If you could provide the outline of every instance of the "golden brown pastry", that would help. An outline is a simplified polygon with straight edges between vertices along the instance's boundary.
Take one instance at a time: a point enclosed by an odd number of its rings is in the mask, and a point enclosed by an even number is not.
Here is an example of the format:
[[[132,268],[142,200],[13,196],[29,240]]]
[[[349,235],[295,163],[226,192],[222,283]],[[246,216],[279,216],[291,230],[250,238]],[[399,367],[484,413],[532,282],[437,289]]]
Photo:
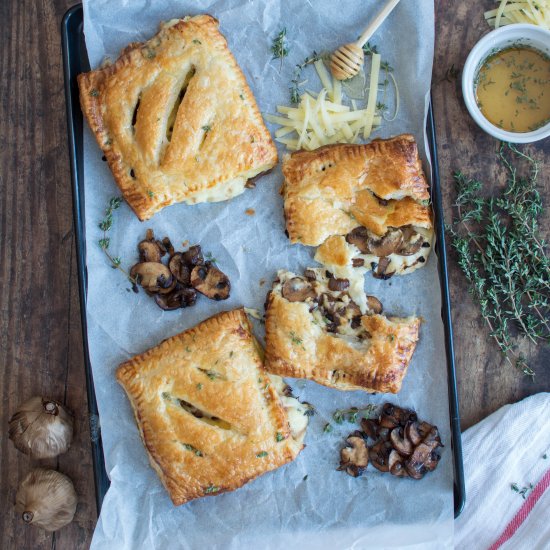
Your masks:
[[[82,110],[107,160],[123,196],[141,220],[145,220],[166,206],[179,202],[192,203],[227,200],[243,192],[247,180],[273,167],[277,162],[276,148],[264,124],[253,95],[223,36],[219,31],[217,20],[207,15],[170,21],[150,41],[128,45],[114,65],[79,75],[78,80]]]
[[[218,314],[122,364],[117,371],[117,378],[125,390],[133,407],[138,427],[152,466],[156,471],[176,506],[198,497],[215,495],[236,489],[258,476],[292,461],[302,449],[307,422],[307,408],[290,395],[287,387],[280,378],[268,375],[262,365],[261,349],[251,332],[249,321],[242,308]]]
[[[420,319],[415,317],[401,319],[382,315],[382,305],[374,296],[365,296],[361,288],[356,286],[354,281],[327,276],[326,269],[307,269],[302,278],[288,271],[280,271],[267,300],[266,309],[266,347],[265,366],[268,371],[283,376],[310,379],[324,385],[342,390],[364,390],[370,392],[398,393],[419,337]],[[352,299],[362,292],[367,314],[362,314],[358,299]]]
[[[362,145],[339,144],[322,147],[314,151],[299,151],[286,158],[283,164],[284,183],[282,189],[287,230],[291,242],[312,246],[320,246],[315,259],[334,270],[353,267],[373,270],[376,277],[387,278],[395,273],[408,273],[424,264],[431,249],[433,236],[428,187],[420,162],[415,141],[411,135],[403,135],[387,140],[378,140]]]

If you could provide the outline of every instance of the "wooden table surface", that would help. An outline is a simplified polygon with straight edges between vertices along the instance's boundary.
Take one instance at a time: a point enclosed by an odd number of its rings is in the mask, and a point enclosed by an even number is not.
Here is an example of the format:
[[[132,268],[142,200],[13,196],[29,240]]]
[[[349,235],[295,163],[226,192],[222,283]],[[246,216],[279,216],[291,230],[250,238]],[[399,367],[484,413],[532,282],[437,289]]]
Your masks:
[[[60,21],[74,0],[0,1],[0,77],[2,83],[0,105],[0,166],[1,198],[0,241],[2,245],[0,297],[0,391],[3,405],[0,411],[0,503],[0,548],[77,549],[89,547],[96,517],[89,437],[75,253],[60,40]],[[460,70],[471,47],[487,31],[482,12],[494,3],[490,0],[436,0],[436,37],[433,92],[446,216],[449,220],[454,196],[452,172],[458,168],[490,184],[503,175],[495,160],[497,142],[480,131],[467,114],[461,97],[460,77],[449,81],[444,78],[451,67]],[[450,276],[460,408],[463,429],[470,426],[503,405],[537,392],[550,390],[550,348],[524,348],[536,375],[533,382],[505,364],[479,317],[479,311],[468,295],[468,285],[450,254]],[[75,440],[69,452],[55,460],[37,462],[16,451],[7,437],[8,419],[20,402],[35,394],[49,396],[65,403],[75,414]],[[72,478],[80,498],[75,521],[53,535],[23,524],[12,508],[18,483],[37,464],[58,469]],[[546,206],[550,208],[548,140],[525,149],[543,163],[541,184]],[[549,233],[550,223],[547,209],[543,223],[546,238]]]

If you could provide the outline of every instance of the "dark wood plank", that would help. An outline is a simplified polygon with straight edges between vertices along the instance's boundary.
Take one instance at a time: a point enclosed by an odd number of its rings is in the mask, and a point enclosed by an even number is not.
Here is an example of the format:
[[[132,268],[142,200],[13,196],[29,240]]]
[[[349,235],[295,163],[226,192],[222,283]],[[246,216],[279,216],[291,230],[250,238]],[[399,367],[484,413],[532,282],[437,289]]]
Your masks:
[[[437,0],[436,5],[436,44],[432,86],[437,130],[440,167],[446,219],[450,220],[455,196],[452,174],[455,170],[461,170],[491,186],[503,181],[503,172],[496,161],[498,141],[481,131],[470,117],[463,102],[461,90],[461,74],[450,82],[444,78],[451,67],[461,70],[472,47],[489,30],[482,13],[495,5],[492,0],[479,1],[467,0],[456,2],[452,0]],[[537,372],[534,381],[523,375],[507,364],[500,354],[479,314],[479,308],[468,295],[468,285],[458,267],[455,256],[450,253],[450,283],[462,428],[467,428],[505,404],[514,402],[534,393],[550,390],[550,349],[546,346],[533,347],[524,342],[520,348],[526,355],[530,365]],[[542,163],[540,181],[544,202],[547,208],[542,220],[543,234],[548,238],[550,226],[548,214],[550,208],[549,141],[544,141],[524,148]]]
[[[72,205],[68,160],[62,66],[59,28],[62,16],[73,1],[26,1],[19,2],[0,2],[0,77],[3,85],[0,100],[0,124],[2,128],[0,151],[0,170],[2,186],[0,233],[1,248],[0,287],[1,297],[0,320],[0,394],[2,398],[0,452],[0,492],[4,506],[0,515],[1,548],[88,548],[96,518],[87,411],[72,220]],[[49,396],[67,404],[75,413],[75,439],[72,447],[65,455],[51,461],[33,461],[16,450],[6,436],[8,418],[21,402],[34,394]],[[54,534],[24,525],[12,507],[19,482],[34,465],[55,468],[69,475],[74,482],[79,498],[75,522]]]
[[[75,442],[67,454],[39,465],[56,468],[72,477],[80,499],[74,523],[53,535],[24,526],[11,507],[20,480],[36,463],[15,450],[5,435],[0,438],[0,494],[7,505],[0,517],[2,548],[88,548],[96,519],[82,353],[66,135],[59,27],[63,12],[73,3],[69,0],[0,2],[0,77],[3,85],[0,100],[0,122],[3,138],[0,142],[0,238],[1,242],[0,289],[0,393],[3,405],[0,414],[3,435],[10,415],[21,401],[35,394],[48,395],[66,403],[75,413]],[[491,184],[502,174],[494,161],[496,141],[482,133],[469,118],[462,101],[459,81],[445,82],[445,72],[453,65],[460,70],[472,46],[487,30],[481,11],[493,3],[488,0],[481,6],[477,0],[436,0],[436,52],[433,87],[446,215],[450,218],[453,199],[452,170],[459,168]],[[478,310],[467,294],[467,286],[452,256],[450,270],[456,350],[463,427],[469,426],[502,405],[538,391],[550,390],[550,374],[546,367],[550,359],[549,349],[524,347],[537,374],[534,383],[504,364],[479,317]],[[548,183],[548,142],[527,148],[543,163],[545,204],[550,204],[550,187]],[[546,214],[544,226],[547,235],[550,223]]]

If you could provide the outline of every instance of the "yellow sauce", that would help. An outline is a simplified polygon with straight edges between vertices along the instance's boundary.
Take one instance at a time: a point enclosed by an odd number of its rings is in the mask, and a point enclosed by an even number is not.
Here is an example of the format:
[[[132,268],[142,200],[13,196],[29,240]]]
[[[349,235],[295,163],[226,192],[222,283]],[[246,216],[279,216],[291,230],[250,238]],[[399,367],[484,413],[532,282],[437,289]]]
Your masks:
[[[479,71],[476,86],[476,101],[483,115],[493,124],[507,131],[522,133],[535,130],[550,121],[550,59],[539,51],[525,47],[512,47],[500,51],[487,58]]]

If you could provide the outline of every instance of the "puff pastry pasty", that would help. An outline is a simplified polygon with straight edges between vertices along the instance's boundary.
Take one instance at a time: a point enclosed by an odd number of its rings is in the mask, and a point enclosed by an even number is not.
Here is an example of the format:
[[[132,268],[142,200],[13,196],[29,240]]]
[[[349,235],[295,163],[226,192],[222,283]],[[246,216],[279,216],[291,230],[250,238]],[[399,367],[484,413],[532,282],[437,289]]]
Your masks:
[[[376,277],[387,278],[395,273],[408,273],[423,265],[431,249],[433,236],[428,187],[420,162],[415,141],[411,135],[403,135],[387,140],[378,140],[362,145],[339,144],[322,147],[314,151],[299,151],[286,158],[283,164],[284,183],[282,189],[287,232],[292,243],[299,243],[310,246],[319,246],[315,259],[337,272],[344,273],[347,268],[372,269]]]
[[[145,220],[166,206],[179,202],[192,203],[227,200],[243,192],[247,180],[273,167],[277,162],[276,148],[264,124],[252,93],[224,38],[219,31],[217,20],[206,14],[172,21],[163,26],[158,34],[148,41],[129,45],[114,64],[78,76],[82,110],[106,158],[125,199],[141,220]]]
[[[129,397],[150,462],[176,505],[207,495],[215,495],[238,488],[258,476],[292,461],[303,447],[302,443],[307,425],[307,408],[290,396],[289,389],[279,377],[269,377],[262,365],[261,349],[252,334],[248,319],[243,308],[221,313],[135,357],[119,367],[117,377]]]
[[[310,379],[324,385],[342,390],[364,390],[370,392],[398,393],[419,337],[420,319],[415,317],[403,318],[386,317],[382,315],[382,304],[373,296],[365,297],[367,314],[363,315],[359,306],[351,296],[359,291],[348,280],[335,278],[324,269],[307,269],[302,278],[288,271],[280,271],[267,300],[266,307],[266,346],[265,367],[269,372],[284,376]]]

